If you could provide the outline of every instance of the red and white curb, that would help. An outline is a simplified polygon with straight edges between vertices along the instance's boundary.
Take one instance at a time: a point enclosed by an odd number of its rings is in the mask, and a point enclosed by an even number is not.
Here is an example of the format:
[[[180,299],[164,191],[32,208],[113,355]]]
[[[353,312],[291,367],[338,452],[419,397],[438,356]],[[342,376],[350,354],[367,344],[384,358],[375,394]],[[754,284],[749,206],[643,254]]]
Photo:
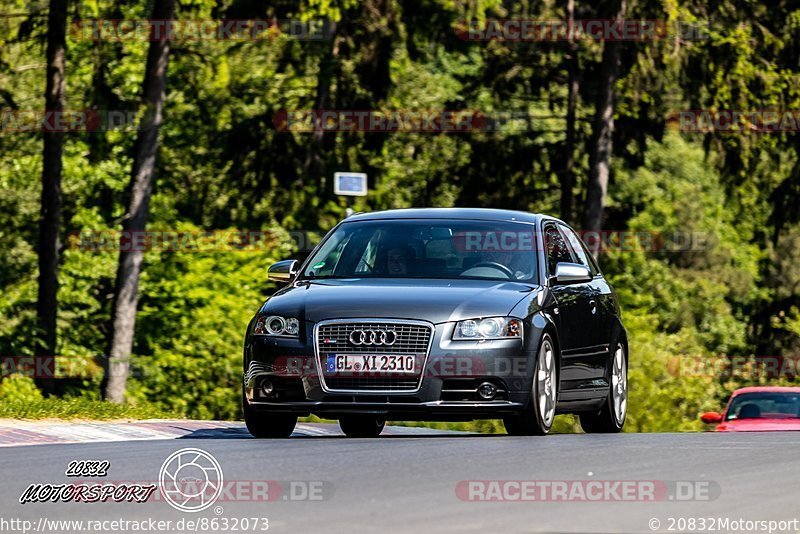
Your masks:
[[[0,420],[0,447],[7,447],[44,444],[57,444],[176,439],[180,438],[239,439],[250,437],[244,424],[239,422],[180,420],[150,420],[131,422],[108,422],[104,421],[90,422],[79,421],[73,422],[64,421],[54,422],[7,420]],[[343,436],[337,424],[313,423],[299,423],[292,436],[318,437]],[[447,433],[451,432],[424,428],[386,426],[383,435],[408,436]]]

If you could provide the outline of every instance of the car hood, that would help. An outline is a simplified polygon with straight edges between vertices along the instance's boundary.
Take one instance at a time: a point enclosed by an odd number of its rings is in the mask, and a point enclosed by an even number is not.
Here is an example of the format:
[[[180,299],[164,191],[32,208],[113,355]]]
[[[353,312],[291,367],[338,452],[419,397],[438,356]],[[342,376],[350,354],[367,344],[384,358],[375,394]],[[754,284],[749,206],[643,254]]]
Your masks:
[[[262,307],[262,312],[300,317],[313,322],[329,319],[379,317],[425,320],[436,323],[479,317],[508,315],[517,303],[534,293],[538,286],[508,281],[485,280],[377,279],[337,279],[305,281],[284,288],[274,294]]]
[[[717,426],[716,431],[747,431],[751,432],[766,431],[800,431],[800,419],[752,419],[732,420],[724,422]]]

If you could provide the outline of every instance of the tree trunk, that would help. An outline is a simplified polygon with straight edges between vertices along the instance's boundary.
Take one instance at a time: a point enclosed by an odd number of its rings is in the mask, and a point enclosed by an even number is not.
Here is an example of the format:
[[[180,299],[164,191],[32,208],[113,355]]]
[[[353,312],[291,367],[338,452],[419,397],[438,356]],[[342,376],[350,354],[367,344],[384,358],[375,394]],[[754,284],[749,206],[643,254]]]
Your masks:
[[[41,216],[39,229],[37,319],[38,332],[35,350],[35,355],[55,357],[58,278],[58,266],[60,243],[59,239],[62,205],[61,179],[62,173],[62,157],[65,132],[44,131],[41,207]],[[65,106],[65,68],[67,0],[50,0],[48,22],[46,60],[47,67],[46,74],[45,110],[49,112],[62,112]],[[47,394],[53,393],[53,377],[37,377],[37,385]]]
[[[323,159],[325,131],[319,129],[312,132],[311,141],[304,165],[304,171],[301,177],[300,185],[304,185],[306,179],[317,188],[317,197],[325,199],[330,196],[327,191],[327,183]],[[333,75],[338,54],[338,46],[336,36],[336,24],[332,23],[330,43],[319,61],[319,71],[317,81],[317,88],[314,109],[321,111],[330,108],[330,98]],[[310,209],[315,209],[309,202],[306,206]],[[335,132],[329,135],[336,136]]]
[[[579,80],[578,47],[570,30],[566,43],[566,52],[565,57],[568,76],[568,92],[566,122],[566,132],[564,152],[564,165],[561,178],[561,193],[560,206],[561,218],[568,223],[572,221],[573,209],[573,190],[575,182],[574,171],[574,154],[576,110],[579,87]],[[569,29],[574,26],[574,0],[565,0],[565,14]]]
[[[169,39],[150,42],[143,85],[143,101],[145,112],[141,120],[135,146],[131,178],[129,206],[123,222],[123,235],[132,236],[145,231],[154,176],[156,155],[166,88],[166,78],[170,47]],[[138,285],[144,252],[129,246],[130,250],[120,250],[113,305],[111,338],[108,358],[106,365],[103,388],[104,398],[120,404],[124,399],[133,342],[138,294]],[[153,20],[167,20],[174,18],[175,0],[156,0],[153,9]]]
[[[588,232],[600,232],[603,222],[603,214],[608,186],[614,123],[614,87],[617,80],[619,67],[619,41],[606,40],[604,44],[594,127],[590,151],[590,165],[586,197],[584,230]],[[619,22],[624,18],[625,8],[625,0],[615,0],[611,17]],[[589,239],[587,244],[594,255],[598,254],[600,246],[600,237]]]

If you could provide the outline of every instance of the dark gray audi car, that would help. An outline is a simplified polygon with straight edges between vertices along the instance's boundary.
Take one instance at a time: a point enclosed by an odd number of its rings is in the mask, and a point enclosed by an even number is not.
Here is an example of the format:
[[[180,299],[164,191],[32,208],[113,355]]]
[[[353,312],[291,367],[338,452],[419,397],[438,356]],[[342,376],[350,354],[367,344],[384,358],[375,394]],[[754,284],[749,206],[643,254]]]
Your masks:
[[[505,210],[451,208],[398,210],[352,215],[330,231],[302,265],[291,259],[270,266],[268,279],[286,284],[263,304],[247,327],[244,351],[243,409],[248,430],[256,437],[288,437],[300,416],[312,414],[337,419],[346,436],[378,436],[387,420],[463,420],[502,418],[509,435],[539,435],[548,434],[557,413],[577,413],[586,432],[619,432],[625,422],[627,403],[627,340],[614,293],[579,236],[568,225],[552,217]]]

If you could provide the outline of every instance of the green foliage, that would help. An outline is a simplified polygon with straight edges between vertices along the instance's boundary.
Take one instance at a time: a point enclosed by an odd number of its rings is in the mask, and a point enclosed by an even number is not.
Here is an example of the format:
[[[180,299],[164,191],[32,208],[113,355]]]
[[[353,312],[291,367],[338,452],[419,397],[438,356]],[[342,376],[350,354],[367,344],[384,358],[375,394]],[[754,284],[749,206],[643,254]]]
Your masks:
[[[748,315],[767,290],[759,286],[760,264],[768,253],[756,244],[748,221],[742,222],[726,209],[725,192],[720,176],[708,162],[701,149],[672,134],[661,143],[649,142],[644,166],[632,172],[620,170],[611,210],[628,213],[627,227],[637,239],[607,253],[601,262],[616,289],[630,337],[630,393],[628,430],[651,431],[660,429],[698,430],[703,428],[696,415],[703,411],[722,408],[731,390],[744,385],[762,382],[756,373],[743,373],[730,379],[707,372],[684,374],[674,371],[676,358],[711,360],[755,353],[748,336],[751,326]]]
[[[104,401],[87,399],[82,397],[69,397],[61,399],[49,398],[23,402],[17,401],[0,403],[0,418],[31,419],[72,419],[95,420],[125,419],[130,420],[153,419],[173,419],[179,417],[176,413],[149,406],[112,404]]]
[[[9,403],[17,403],[22,404],[40,401],[43,398],[41,393],[31,378],[15,374],[12,374],[4,379],[0,384],[0,403],[4,404]]]
[[[631,212],[628,222],[630,235],[639,239],[625,241],[619,249],[610,251],[604,261],[618,290],[621,306],[627,312],[652,317],[657,330],[673,332],[689,329],[697,333],[698,340],[709,352],[735,354],[747,350],[747,322],[743,314],[758,296],[758,263],[763,253],[750,237],[737,231],[733,217],[724,208],[724,194],[717,174],[707,167],[701,150],[672,134],[662,144],[650,143],[645,165],[629,175],[621,171],[620,186],[614,195],[614,208]]]
[[[305,230],[320,236],[343,217],[349,202],[334,197],[330,177],[337,170],[367,171],[371,195],[353,200],[355,210],[426,206],[485,206],[557,213],[567,94],[564,43],[471,42],[457,37],[456,28],[469,20],[563,17],[561,3],[456,2],[452,0],[275,2],[267,4],[180,1],[179,16],[187,18],[326,18],[337,22],[332,40],[303,41],[284,34],[257,41],[174,41],[149,229],[183,232],[268,229],[276,232],[274,243],[256,252],[147,251],[141,284],[129,398],[137,407],[105,408],[99,403],[100,363],[107,347],[117,252],[84,250],[73,233],[119,230],[125,210],[135,130],[68,134],[63,161],[64,223],[58,313],[58,355],[72,364],[58,378],[71,378],[63,403],[57,399],[0,402],[5,414],[146,414],[153,410],[192,417],[238,418],[242,335],[250,317],[272,288],[264,279],[269,262],[293,255],[285,230]],[[629,6],[631,18],[694,22],[709,30],[709,39],[625,42],[617,91],[614,171],[609,190],[606,227],[639,235],[639,247],[610,249],[599,260],[616,289],[630,340],[630,430],[699,430],[698,411],[719,407],[732,387],[762,380],[744,375],[731,378],[675,375],[669,368],[675,357],[715,358],[759,354],[797,354],[800,349],[800,144],[789,134],[682,135],[668,130],[667,114],[680,109],[799,109],[797,10],[788,3],[724,2],[711,6],[695,2],[640,2]],[[0,140],[0,355],[31,355],[35,318],[41,151],[41,134],[2,132]],[[465,133],[328,133],[322,136],[276,130],[274,120],[281,111],[317,109],[466,110],[524,116],[513,128]],[[98,42],[68,37],[67,68],[68,108],[138,112],[147,45],[144,41]],[[30,17],[0,19],[0,102],[3,108],[38,109],[43,99],[44,18],[32,13]],[[602,43],[587,40],[577,43],[581,77],[575,151],[575,198],[583,197]],[[77,18],[137,19],[148,16],[149,3],[100,0],[72,5]],[[0,380],[2,395],[35,395],[28,380],[16,377]],[[453,428],[502,433],[499,422],[456,423]],[[568,433],[579,428],[574,417],[558,416],[554,430]],[[5,1],[7,13],[25,12],[24,1]],[[590,18],[595,7],[583,4],[578,15]]]
[[[240,409],[241,359],[244,329],[271,286],[266,280],[266,266],[290,254],[288,235],[278,232],[255,251],[186,252],[161,252],[150,256],[140,284],[140,311],[137,316],[137,332],[134,348],[134,377],[129,388],[130,399],[145,401],[161,408],[195,418],[233,419],[238,417]],[[195,235],[200,229],[184,222],[177,230],[187,235]]]

